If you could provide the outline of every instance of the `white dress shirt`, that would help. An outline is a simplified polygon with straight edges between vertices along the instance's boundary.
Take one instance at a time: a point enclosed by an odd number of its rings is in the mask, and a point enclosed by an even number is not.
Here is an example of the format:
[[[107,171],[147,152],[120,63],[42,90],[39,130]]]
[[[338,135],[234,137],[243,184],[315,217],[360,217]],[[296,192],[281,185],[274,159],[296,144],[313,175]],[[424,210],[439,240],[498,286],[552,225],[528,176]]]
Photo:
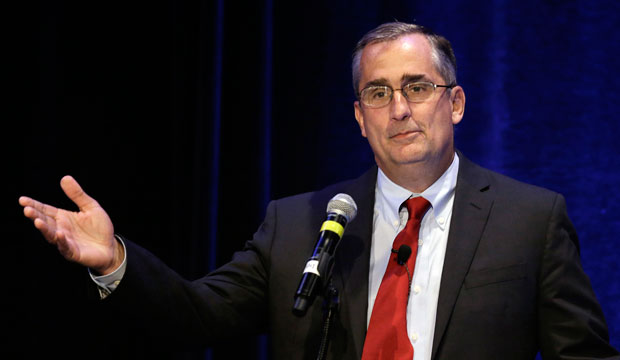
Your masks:
[[[456,153],[453,162],[444,174],[427,189],[420,194],[413,193],[394,183],[379,168],[375,192],[374,218],[370,262],[367,325],[370,320],[375,300],[391,254],[392,245],[397,234],[405,227],[408,217],[407,207],[400,205],[411,196],[422,196],[431,203],[431,207],[422,219],[415,268],[413,272],[410,296],[407,311],[407,326],[409,338],[414,349],[414,360],[429,360],[431,356],[440,284],[454,199],[459,161]]]

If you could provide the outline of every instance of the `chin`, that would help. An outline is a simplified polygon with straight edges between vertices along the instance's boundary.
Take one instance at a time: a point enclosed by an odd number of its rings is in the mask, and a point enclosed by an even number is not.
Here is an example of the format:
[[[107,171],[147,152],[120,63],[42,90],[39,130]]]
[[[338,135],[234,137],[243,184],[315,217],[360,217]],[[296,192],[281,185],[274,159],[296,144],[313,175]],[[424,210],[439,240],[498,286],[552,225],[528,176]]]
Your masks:
[[[406,147],[392,157],[395,163],[404,165],[407,164],[413,164],[417,163],[422,162],[429,158],[429,153],[418,147],[413,148],[411,147]]]

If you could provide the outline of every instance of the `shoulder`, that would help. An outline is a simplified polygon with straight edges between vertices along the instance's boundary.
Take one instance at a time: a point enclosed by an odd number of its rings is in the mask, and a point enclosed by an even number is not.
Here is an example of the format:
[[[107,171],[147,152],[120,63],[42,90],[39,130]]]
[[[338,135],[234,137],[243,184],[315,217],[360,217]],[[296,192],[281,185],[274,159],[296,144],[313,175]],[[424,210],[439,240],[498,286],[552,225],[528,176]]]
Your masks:
[[[459,154],[461,164],[458,177],[457,186],[461,183],[460,185],[469,186],[477,189],[480,191],[489,191],[494,197],[503,198],[519,203],[525,201],[541,201],[545,202],[550,201],[554,202],[561,194],[548,188],[520,180],[481,166],[464,157],[462,154]]]
[[[324,216],[328,201],[341,192],[350,195],[354,200],[359,208],[361,206],[366,206],[366,203],[374,201],[374,190],[377,172],[377,168],[373,166],[357,178],[349,179],[332,184],[318,190],[293,195],[280,198],[272,201],[269,207],[277,207],[279,212],[296,212],[296,213],[309,211],[314,214],[318,212],[322,216]]]
[[[507,228],[518,234],[538,234],[542,236],[531,236],[531,240],[543,238],[552,232],[555,233],[557,229],[561,228],[563,233],[568,233],[576,244],[576,234],[567,212],[566,202],[563,195],[545,187],[521,181],[492,170],[484,168],[466,159],[459,169],[455,199],[455,208],[462,210],[471,210],[471,204],[480,209],[485,208],[489,210],[488,217],[489,225],[504,235]]]

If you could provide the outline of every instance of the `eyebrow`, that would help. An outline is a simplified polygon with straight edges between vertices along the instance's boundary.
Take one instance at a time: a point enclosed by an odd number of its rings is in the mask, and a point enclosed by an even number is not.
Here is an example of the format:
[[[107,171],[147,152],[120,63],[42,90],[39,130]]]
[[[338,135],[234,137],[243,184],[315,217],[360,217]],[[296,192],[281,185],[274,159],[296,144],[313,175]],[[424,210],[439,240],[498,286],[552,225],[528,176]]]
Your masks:
[[[372,86],[389,86],[389,81],[385,78],[378,78],[365,83],[362,89]]]
[[[431,80],[424,74],[404,74],[401,78],[401,83],[404,84],[420,81],[422,80],[429,81]]]

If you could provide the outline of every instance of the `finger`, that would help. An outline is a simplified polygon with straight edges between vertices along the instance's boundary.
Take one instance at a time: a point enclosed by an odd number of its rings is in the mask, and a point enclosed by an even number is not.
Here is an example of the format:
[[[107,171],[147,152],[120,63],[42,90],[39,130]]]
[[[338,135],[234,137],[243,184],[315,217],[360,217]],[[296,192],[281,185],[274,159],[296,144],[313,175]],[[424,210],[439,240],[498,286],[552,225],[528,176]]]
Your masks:
[[[41,233],[45,239],[49,242],[53,244],[56,242],[56,227],[54,224],[50,224],[46,222],[40,218],[36,218],[33,223],[34,223],[35,228],[37,228]]]
[[[86,194],[76,180],[72,176],[67,175],[62,178],[60,183],[63,190],[68,197],[78,206],[80,210],[88,210],[94,207],[98,206],[98,203],[92,198]]]
[[[30,206],[26,206],[23,211],[25,216],[33,221],[35,228],[39,230],[48,242],[54,243],[55,239],[54,238],[57,226],[54,218],[46,215],[40,212],[36,209]]]
[[[23,196],[19,198],[19,203],[24,206],[24,210],[29,207],[36,211],[37,213],[41,213],[47,216],[54,217],[56,216],[58,209],[50,205],[45,204],[35,200],[28,197]],[[24,214],[29,217],[27,213]]]
[[[55,218],[46,215],[39,211],[35,208],[28,206],[24,208],[23,212],[26,217],[33,221],[37,219],[39,219],[46,223],[49,223],[51,219],[52,220]]]
[[[18,200],[18,201],[20,205],[26,207],[24,206],[29,206],[34,200],[26,196],[20,196]]]
[[[42,214],[34,208],[30,206],[26,206],[25,208],[24,206],[23,212],[26,217],[34,221],[35,220],[41,216],[42,216]]]

